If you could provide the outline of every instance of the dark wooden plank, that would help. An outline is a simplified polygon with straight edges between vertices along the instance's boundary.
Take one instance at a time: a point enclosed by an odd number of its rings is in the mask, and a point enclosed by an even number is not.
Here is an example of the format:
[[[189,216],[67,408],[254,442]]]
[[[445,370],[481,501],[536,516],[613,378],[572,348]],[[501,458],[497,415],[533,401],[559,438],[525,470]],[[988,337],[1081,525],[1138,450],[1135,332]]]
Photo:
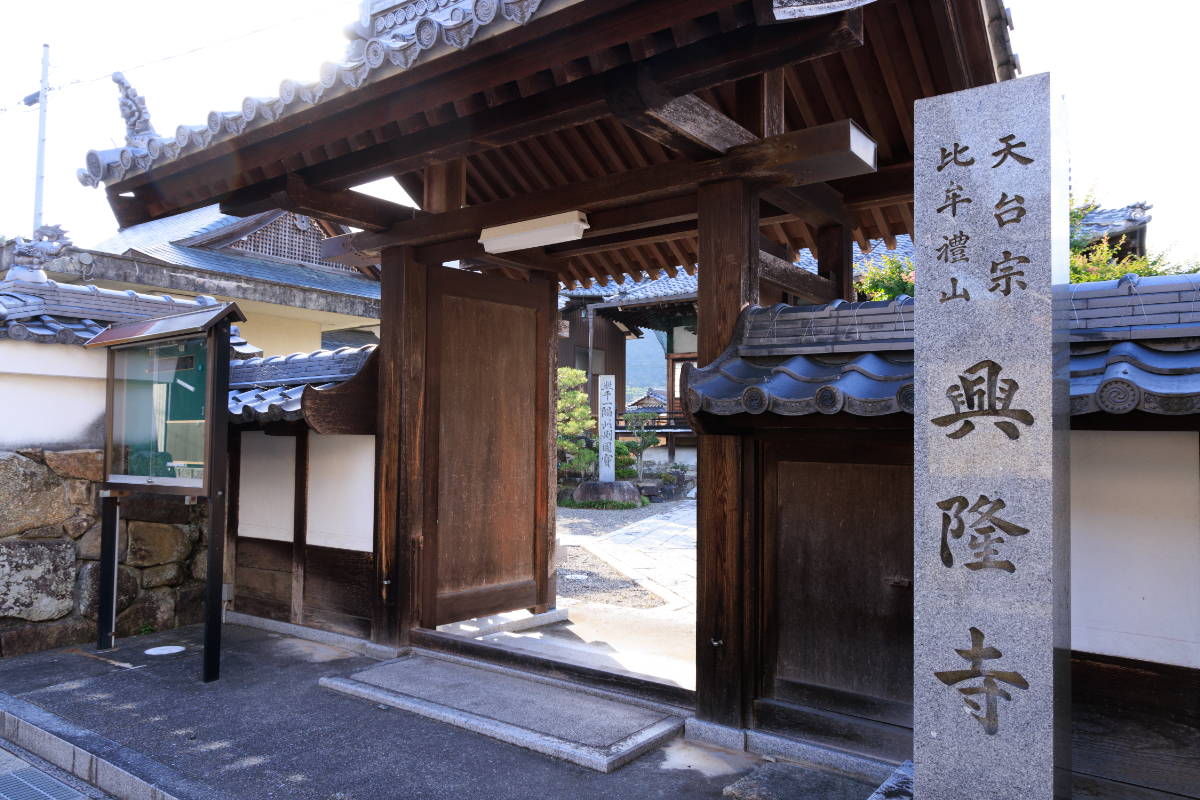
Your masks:
[[[281,600],[251,593],[244,594],[238,593],[234,605],[237,612],[282,622],[290,622],[290,600]]]
[[[773,698],[784,702],[881,722],[911,729],[913,725],[913,704],[818,685],[802,683],[784,678],[777,678],[774,685]]]
[[[747,638],[744,616],[743,487],[742,440],[734,437],[700,436],[698,442],[697,481],[706,488],[699,498],[697,513],[697,718],[742,728],[747,700],[744,682],[753,678],[743,668],[749,651],[757,646]],[[758,192],[742,181],[732,181],[700,187],[699,196],[699,259],[705,266],[699,273],[698,302],[698,362],[705,365],[717,359],[734,333],[743,306],[759,301]]]
[[[849,221],[843,195],[826,183],[818,183],[805,186],[793,187],[786,189],[768,189],[763,192],[764,199],[790,214],[818,228],[838,224],[845,224]],[[910,183],[909,192],[912,188]]]
[[[336,612],[357,617],[369,618],[371,614],[372,588],[374,566],[373,553],[309,545],[306,550],[307,566],[305,580],[304,608],[306,613],[311,609]]]
[[[307,430],[299,431],[296,437],[294,480],[294,523],[292,547],[292,557],[291,622],[298,624],[302,623],[305,592],[306,550],[308,515],[309,441],[309,434]]]
[[[1072,756],[1074,772],[1191,798],[1200,797],[1200,669],[1079,652],[1072,653]]]
[[[819,709],[794,705],[771,699],[760,699],[754,703],[755,728],[850,753],[896,763],[912,758],[912,729],[824,711]]]
[[[814,274],[770,253],[762,252],[759,255],[759,278],[799,297],[814,303],[826,303],[837,299],[841,294],[839,286],[832,281]]]
[[[377,231],[385,231],[398,221],[411,219],[422,211],[361,193],[347,190],[331,192],[311,188],[296,173],[289,173],[284,176],[234,192],[221,202],[221,212],[236,216],[247,217],[277,208],[313,217],[333,223]]]
[[[557,434],[556,413],[558,393],[557,376],[559,346],[558,331],[558,287],[551,279],[541,284],[543,304],[538,313],[538,342],[543,349],[539,355],[537,380],[538,404],[536,414],[543,448],[539,455],[535,520],[536,551],[534,559],[538,582],[537,605],[532,609],[533,613],[544,613],[555,605],[557,565],[556,553],[557,461]],[[622,359],[622,374],[616,379],[625,385],[624,360]]]
[[[537,604],[537,580],[529,580],[516,583],[461,591],[437,595],[437,625],[532,607]]]
[[[425,462],[427,561],[430,537],[434,539],[436,566],[428,564],[426,592],[436,588],[437,625],[446,619],[442,608],[445,595],[536,580],[537,528],[536,500],[541,494],[538,477],[539,368],[544,360],[539,357],[538,314],[546,305],[535,284],[523,284],[437,268],[431,287],[429,327],[431,337],[427,423],[430,431]],[[513,607],[536,606],[536,601]]]
[[[330,388],[320,389],[310,385],[305,386],[301,399],[301,407],[305,420],[314,433],[329,435],[376,435],[378,416],[380,349],[371,352],[362,368],[350,379]]]
[[[238,587],[237,598],[239,602],[244,598],[257,597],[279,602],[288,605],[288,612],[284,619],[290,621],[291,585],[291,573],[246,567],[238,567]]]
[[[288,542],[244,537],[240,537],[237,560],[238,569],[245,567],[285,572],[290,573],[292,566],[292,544]]]
[[[649,65],[643,64],[622,70],[610,78],[606,99],[610,111],[620,122],[668,148],[691,158],[702,158],[724,153],[733,147],[754,141],[760,137],[722,114],[694,95],[674,96],[651,80]]]
[[[1186,796],[1123,783],[1074,772],[1072,776],[1072,797],[1076,800],[1180,800]]]
[[[228,491],[227,507],[226,544],[224,556],[223,581],[229,584],[236,584],[237,557],[238,550],[240,515],[241,460],[242,430],[232,427],[229,432]]]
[[[303,620],[305,626],[362,639],[369,639],[371,632],[371,622],[369,618],[350,615],[305,606]]]
[[[460,208],[466,204],[466,162],[464,158],[425,167],[422,208],[429,213],[439,213]]]
[[[415,609],[416,566],[419,560],[416,544],[420,541],[423,497],[420,487],[420,467],[423,441],[422,400],[424,393],[425,316],[426,308],[426,268],[415,261],[411,248],[394,248],[382,252],[381,327],[379,353],[379,393],[376,444],[374,552],[375,580],[372,614],[372,639],[378,643],[404,646]]]
[[[562,662],[494,644],[422,628],[412,630],[412,646],[513,667],[523,671],[572,682],[690,709],[695,707],[696,693],[677,686]]]
[[[849,226],[835,225],[819,229],[817,233],[817,247],[818,275],[834,282],[839,297],[852,302],[857,300],[856,291],[854,287],[854,275],[852,241],[852,233]]]
[[[784,680],[882,699],[882,706],[912,702],[912,589],[913,527],[912,466],[904,465],[810,462],[805,454],[802,461],[779,460],[774,475],[778,485],[776,576],[778,641],[777,682]],[[890,585],[894,580],[909,580],[908,587]],[[847,496],[856,498],[854,503],[845,503]]]
[[[751,178],[774,181],[782,185],[818,182],[872,171],[876,165],[873,153],[866,163],[853,152],[853,143],[865,135],[851,121],[845,120],[816,128],[796,131],[734,148],[725,156],[705,162],[674,161],[532,193],[515,203],[509,199],[497,200],[437,215],[429,215],[398,224],[386,233],[365,232],[346,235],[358,251],[369,254],[399,244],[423,245],[478,236],[481,229],[571,210],[593,211],[621,207],[694,192],[699,185],[728,179]]]

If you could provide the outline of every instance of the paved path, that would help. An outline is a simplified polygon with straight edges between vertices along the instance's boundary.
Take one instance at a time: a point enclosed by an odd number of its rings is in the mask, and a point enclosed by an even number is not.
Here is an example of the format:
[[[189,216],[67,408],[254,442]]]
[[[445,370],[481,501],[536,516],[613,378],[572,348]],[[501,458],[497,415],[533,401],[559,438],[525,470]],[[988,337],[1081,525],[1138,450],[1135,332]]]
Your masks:
[[[672,510],[633,523],[593,540],[579,542],[591,552],[668,600],[665,611],[695,614],[696,584],[696,501],[679,502]]]
[[[11,744],[6,741],[0,751],[0,800],[86,800],[86,797],[105,798],[109,796],[83,784]],[[55,778],[65,777],[72,785],[91,790],[86,796],[71,786]],[[9,747],[31,760],[24,760],[8,750]],[[36,767],[31,761],[38,762]]]

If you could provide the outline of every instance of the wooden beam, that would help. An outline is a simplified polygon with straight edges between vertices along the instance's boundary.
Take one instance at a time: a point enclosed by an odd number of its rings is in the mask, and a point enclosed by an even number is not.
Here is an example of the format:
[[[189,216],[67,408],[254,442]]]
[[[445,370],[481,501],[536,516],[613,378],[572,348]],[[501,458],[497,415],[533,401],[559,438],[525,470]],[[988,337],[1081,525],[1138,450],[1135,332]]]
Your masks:
[[[762,194],[764,199],[801,220],[816,227],[838,224],[846,224],[849,220],[841,193],[824,183],[789,188],[764,190]]]
[[[425,388],[424,359],[426,335],[427,268],[416,261],[411,248],[393,248],[383,251],[382,270],[377,420],[376,424],[374,560],[376,571],[372,607],[372,641],[391,646],[405,646],[416,615],[415,592],[420,560],[419,546],[423,514],[421,471],[424,430],[422,412]]]
[[[668,148],[690,158],[699,159],[725,153],[731,148],[756,141],[759,137],[719,112],[707,103],[693,95],[674,96],[651,80],[649,68],[644,64],[619,70],[611,77],[606,99],[609,109],[619,121]]]
[[[395,180],[405,192],[414,204],[420,207],[424,197],[424,180],[423,171],[414,171],[403,173],[393,176]]]
[[[869,176],[855,176],[831,181],[830,185],[843,194],[845,206],[850,211],[864,210],[875,206],[908,203],[913,202],[914,175],[912,163],[901,163],[880,168]]]
[[[305,582],[308,512],[309,446],[309,432],[307,428],[297,431],[295,440],[294,487],[294,512],[292,552],[291,605],[291,623],[296,624],[303,624],[303,617]]]
[[[699,497],[697,513],[697,689],[696,718],[739,729],[745,726],[755,678],[753,625],[747,630],[747,596],[756,582],[747,580],[745,550],[747,536],[743,490],[743,440],[739,437],[702,435],[698,437],[697,482],[705,488]],[[699,193],[700,232],[698,306],[698,364],[709,365],[722,353],[736,330],[742,308],[759,300],[758,198],[750,183],[736,180],[702,186]]]
[[[435,214],[458,209],[466,205],[466,185],[465,158],[433,165],[424,169],[423,200],[421,207],[428,213]]]
[[[412,219],[421,212],[416,209],[350,190],[333,193],[312,189],[296,173],[289,173],[244,191],[232,193],[220,206],[223,213],[244,217],[279,208],[339,224],[375,231],[385,231],[397,222]]]
[[[817,304],[832,302],[841,296],[838,285],[828,279],[819,276],[767,252],[760,252],[760,280],[773,285],[796,296]]]
[[[818,269],[818,276],[831,281],[836,292],[835,297],[853,302],[857,299],[854,287],[854,275],[852,243],[852,232],[849,226],[837,225],[819,229],[816,236]]]
[[[395,225],[388,232],[348,234],[357,250],[366,254],[396,245],[421,245],[479,236],[482,229],[571,210],[598,211],[692,193],[702,184],[732,179],[750,179],[782,186],[816,182],[874,171],[876,162],[869,138],[849,119],[814,128],[796,131],[732,149],[723,157],[704,162],[674,161],[523,195],[517,203],[508,198],[435,215],[424,215]]]
[[[771,239],[760,229],[759,238],[759,249],[761,254],[766,254],[771,256],[786,263],[793,263],[789,260],[786,247],[777,243]]]
[[[738,81],[733,89],[737,107],[733,119],[757,138],[767,138],[785,133],[784,108],[784,77],[781,69],[766,72]]]

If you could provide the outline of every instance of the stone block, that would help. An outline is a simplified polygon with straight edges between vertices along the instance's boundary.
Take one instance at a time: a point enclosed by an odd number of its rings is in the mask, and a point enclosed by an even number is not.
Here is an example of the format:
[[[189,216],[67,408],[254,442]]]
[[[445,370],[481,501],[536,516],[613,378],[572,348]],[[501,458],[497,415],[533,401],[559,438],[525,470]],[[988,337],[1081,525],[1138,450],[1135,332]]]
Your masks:
[[[207,579],[208,550],[206,548],[198,551],[192,560],[191,565],[191,574],[193,578],[203,581]]]
[[[638,488],[643,496],[652,497],[663,495],[664,486],[662,480],[655,480],[653,481],[641,481],[637,483]]]
[[[585,481],[574,491],[573,498],[576,502],[597,501],[608,501],[640,504],[641,494],[632,482],[624,481],[603,482],[599,481]]]
[[[144,626],[158,630],[165,630],[175,627],[175,590],[165,587],[160,587],[143,591],[130,607],[118,616],[116,628],[117,637],[127,637],[141,634]]]
[[[185,576],[183,566],[177,562],[145,568],[142,572],[142,586],[147,588],[180,584]]]
[[[85,515],[76,515],[63,524],[64,531],[73,539],[77,539],[87,532],[94,522],[93,518]]]
[[[204,607],[206,587],[204,583],[196,582],[190,582],[176,588],[176,623],[178,627],[202,623],[205,615]]]
[[[86,620],[68,619],[62,621],[22,626],[0,632],[0,657],[11,657],[63,647],[83,644],[96,640],[97,630],[95,623]]]
[[[159,495],[143,493],[136,493],[121,499],[121,515],[123,519],[170,524],[183,524],[189,522],[192,508],[184,504],[184,497],[171,495]]]
[[[0,541],[0,617],[15,617],[31,621],[43,621],[57,619],[69,614],[74,604],[74,592],[76,573],[76,552],[73,543],[66,541],[31,541],[11,540]]]
[[[84,560],[100,560],[101,525],[95,525],[86,531],[84,535],[75,541],[79,559]],[[127,524],[122,520],[118,527],[118,561],[123,563],[127,560],[128,542]]]
[[[128,527],[129,533],[128,557],[125,562],[132,566],[145,567],[181,561],[186,558],[191,548],[186,526],[174,524],[155,523],[136,520],[131,520]]]
[[[104,478],[104,454],[102,450],[94,449],[83,449],[54,452],[50,451],[44,451],[44,461],[59,477],[82,479],[95,482],[102,482]]]
[[[67,480],[67,485],[68,499],[71,503],[89,508],[94,508],[97,504],[96,485],[89,481],[75,479]]]
[[[32,447],[30,448],[17,448],[15,452],[33,461],[44,464],[44,450],[40,447]]]
[[[31,529],[20,534],[20,538],[29,540],[34,539],[56,539],[61,538],[64,532],[64,528],[62,524],[55,524],[37,528]]]
[[[27,530],[65,522],[74,514],[61,480],[47,467],[21,455],[10,452],[0,452],[0,537],[7,537]]]
[[[87,562],[80,566],[77,593],[78,612],[85,617],[96,618],[98,611],[99,585],[100,571],[98,562]],[[139,578],[138,571],[121,565],[118,569],[117,608],[118,614],[132,605],[139,593]]]

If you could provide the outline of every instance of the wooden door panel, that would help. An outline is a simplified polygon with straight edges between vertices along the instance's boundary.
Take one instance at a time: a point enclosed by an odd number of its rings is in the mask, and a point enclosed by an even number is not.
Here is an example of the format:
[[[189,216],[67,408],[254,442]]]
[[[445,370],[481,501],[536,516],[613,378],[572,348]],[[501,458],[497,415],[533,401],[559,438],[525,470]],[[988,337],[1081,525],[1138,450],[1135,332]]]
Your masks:
[[[438,595],[534,580],[534,518],[538,422],[535,411],[537,390],[536,311],[472,298],[449,296],[443,298],[438,519]]]
[[[431,268],[428,301],[426,359],[426,430],[424,474],[425,496],[421,620],[426,627],[548,603],[548,478],[551,426],[549,355],[552,284],[536,281],[527,283],[441,268]]]
[[[824,707],[846,713],[863,713],[863,698],[883,699],[887,722],[900,722],[894,703],[912,704],[912,594],[913,534],[912,465],[821,463],[779,460],[776,469],[776,585],[777,656],[774,679],[831,690],[818,693]],[[838,708],[840,692],[853,708]]]

